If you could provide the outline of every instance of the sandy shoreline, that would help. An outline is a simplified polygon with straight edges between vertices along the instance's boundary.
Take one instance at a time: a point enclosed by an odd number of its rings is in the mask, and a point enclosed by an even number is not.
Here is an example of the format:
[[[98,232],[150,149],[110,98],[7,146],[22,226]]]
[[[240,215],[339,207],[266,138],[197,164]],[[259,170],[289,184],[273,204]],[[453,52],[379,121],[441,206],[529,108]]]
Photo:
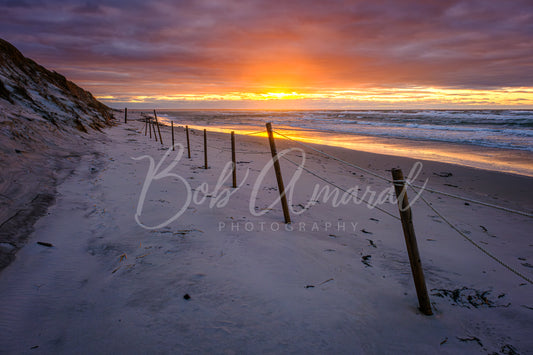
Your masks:
[[[345,148],[305,143],[308,145],[354,164],[371,170],[390,179],[390,169],[394,167],[401,167],[404,172],[408,172],[416,162],[421,162],[424,167],[420,178],[430,178],[428,186],[453,194],[463,194],[467,197],[476,199],[486,197],[490,194],[492,200],[510,208],[523,209],[529,213],[533,213],[533,203],[527,194],[533,189],[533,177],[512,173],[483,169],[461,165],[434,161],[360,151]],[[266,154],[271,154],[264,133],[262,139],[256,136],[237,135],[239,141],[245,144],[256,144],[262,147]],[[287,141],[282,137],[276,135],[276,143],[279,150],[295,147],[305,149],[307,154],[313,156],[320,156],[320,154],[292,142]],[[225,149],[229,149],[229,135],[225,133],[209,132],[209,127],[207,127],[210,137],[216,137],[226,143]],[[183,126],[175,126],[176,142],[186,144],[184,140]],[[162,126],[167,135],[163,137],[165,145],[170,144],[170,127]],[[355,172],[358,170],[344,165],[348,173]],[[451,172],[451,176],[440,176],[442,172]],[[332,159],[322,156],[327,161]],[[197,149],[203,149],[200,145]],[[220,150],[214,149],[215,152]]]
[[[473,144],[465,144],[443,140],[410,139],[406,138],[376,136],[365,134],[364,129],[359,133],[356,129],[349,133],[343,133],[328,129],[324,130],[318,125],[316,129],[296,128],[290,124],[284,124],[282,120],[274,115],[273,120],[275,129],[289,136],[298,137],[299,141],[327,146],[342,147],[353,151],[375,153],[383,155],[407,157],[420,160],[440,162],[482,169],[509,173],[533,177],[533,167],[531,163],[533,159],[533,152],[526,150],[493,147]],[[158,113],[161,122],[169,126],[171,121],[182,122],[190,127],[201,129],[206,128],[211,131],[229,133],[233,128],[237,134],[245,134],[252,131],[263,130],[265,124],[256,125],[247,124],[239,121],[239,116],[235,117],[238,123],[233,126],[228,122],[218,120],[215,111],[212,121],[205,118],[210,116],[207,111],[198,122],[186,112],[170,111],[163,111]]]
[[[419,201],[413,206],[414,222],[435,316],[425,317],[416,309],[417,303],[399,222],[377,210],[352,203],[336,207],[325,201],[305,209],[316,183],[326,184],[305,172],[294,185],[292,231],[285,228],[279,204],[270,206],[277,196],[276,184],[272,171],[268,172],[257,188],[257,199],[250,203],[254,185],[270,156],[265,137],[237,136],[238,182],[249,168],[249,176],[239,189],[229,189],[230,179],[219,184],[218,192],[233,193],[224,207],[210,206],[224,164],[230,160],[228,134],[209,133],[209,169],[203,169],[202,132],[192,132],[192,160],[182,157],[169,176],[151,183],[139,220],[149,227],[163,223],[183,208],[183,213],[170,224],[150,231],[134,222],[150,159],[131,160],[147,154],[157,164],[171,143],[168,127],[162,128],[164,146],[144,136],[138,113],[131,116],[129,122],[106,130],[109,139],[93,147],[100,154],[82,156],[75,172],[59,188],[56,203],[35,225],[35,232],[10,266],[0,272],[0,347],[9,353],[30,352],[33,346],[44,352],[145,352],[150,351],[190,353],[283,352],[310,353],[444,353],[499,352],[512,347],[522,353],[532,348],[529,331],[533,326],[531,286],[467,243]],[[426,193],[426,198],[471,238],[528,277],[533,277],[533,244],[529,238],[533,219]],[[429,178],[428,187],[531,213],[533,178],[426,161],[418,180]],[[305,167],[343,187],[356,187],[384,191],[390,184],[307,150]],[[400,166],[406,174],[413,166],[414,160],[323,146],[324,151],[387,177],[392,167]],[[289,182],[296,168],[281,160],[285,183]],[[278,151],[294,146],[293,142],[277,139]],[[185,143],[183,129],[176,128],[176,142]],[[384,209],[397,215],[397,206],[384,204]],[[187,185],[195,196],[187,205]],[[54,244],[51,249],[37,244],[37,240]],[[292,152],[289,159],[301,159],[301,152]],[[458,290],[454,301],[446,291]],[[480,299],[476,307],[467,299]]]

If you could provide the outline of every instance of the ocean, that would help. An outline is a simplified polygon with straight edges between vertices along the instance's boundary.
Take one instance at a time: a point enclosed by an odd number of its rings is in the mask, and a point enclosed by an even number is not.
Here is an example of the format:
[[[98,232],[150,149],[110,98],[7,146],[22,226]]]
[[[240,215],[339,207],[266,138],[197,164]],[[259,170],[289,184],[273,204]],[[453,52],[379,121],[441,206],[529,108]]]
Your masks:
[[[173,121],[179,125],[188,125],[193,128],[206,128],[211,131],[244,133],[263,130],[266,122],[272,122],[274,129],[302,141],[343,147],[358,150],[459,164],[473,167],[533,176],[533,110],[322,110],[305,111],[219,110],[160,110],[157,115],[164,121]]]

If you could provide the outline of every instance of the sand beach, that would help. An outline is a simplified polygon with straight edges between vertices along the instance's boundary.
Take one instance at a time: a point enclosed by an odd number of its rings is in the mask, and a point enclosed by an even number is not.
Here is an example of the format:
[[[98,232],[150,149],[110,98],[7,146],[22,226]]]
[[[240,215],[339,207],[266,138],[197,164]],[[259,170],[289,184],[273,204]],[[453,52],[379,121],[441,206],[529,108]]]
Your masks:
[[[35,224],[31,235],[12,263],[0,272],[0,353],[293,353],[446,354],[469,353],[527,353],[532,350],[533,309],[531,283],[533,276],[533,242],[531,238],[533,177],[325,146],[309,145],[327,155],[276,135],[277,152],[288,151],[280,163],[289,198],[292,224],[284,224],[275,175],[269,164],[271,157],[266,134],[236,135],[237,189],[231,186],[231,170],[224,169],[231,160],[230,134],[208,131],[208,169],[204,168],[203,131],[191,130],[191,159],[187,155],[184,126],[175,125],[175,148],[172,152],[170,127],[161,127],[162,143],[148,137],[141,112],[131,112],[126,123],[120,122],[84,144],[70,173],[58,184],[55,202]],[[443,192],[526,213],[517,214],[426,191],[421,195],[481,250],[450,227],[411,190],[413,221],[433,313],[432,317],[420,313],[401,226],[397,205],[384,198],[392,194],[391,183],[376,176],[390,177],[390,170],[400,166],[406,177],[413,168],[419,167],[412,183]],[[351,189],[367,200],[382,196],[374,209],[354,199],[315,194],[325,186]],[[514,270],[510,271],[486,252]]]

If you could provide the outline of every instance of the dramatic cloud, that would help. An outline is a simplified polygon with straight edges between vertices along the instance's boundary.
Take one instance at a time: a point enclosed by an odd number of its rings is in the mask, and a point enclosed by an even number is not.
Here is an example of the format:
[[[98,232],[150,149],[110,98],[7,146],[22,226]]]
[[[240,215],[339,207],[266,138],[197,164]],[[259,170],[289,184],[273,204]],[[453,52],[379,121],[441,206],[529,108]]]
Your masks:
[[[381,88],[411,89],[432,87],[449,89],[498,90],[505,88],[531,88],[533,84],[533,1],[343,1],[208,0],[186,1],[77,1],[53,0],[43,1],[0,1],[0,32],[2,37],[17,46],[26,55],[66,75],[100,96],[126,101],[134,97],[200,95],[221,95],[235,93],[262,93],[272,91],[302,92],[307,94]]]

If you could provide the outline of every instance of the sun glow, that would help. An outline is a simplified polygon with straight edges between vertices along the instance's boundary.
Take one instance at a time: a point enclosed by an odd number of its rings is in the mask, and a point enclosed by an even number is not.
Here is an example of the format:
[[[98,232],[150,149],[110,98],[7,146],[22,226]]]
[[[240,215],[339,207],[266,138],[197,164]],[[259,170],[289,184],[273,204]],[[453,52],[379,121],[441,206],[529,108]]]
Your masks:
[[[261,99],[266,100],[279,100],[298,99],[302,99],[306,98],[306,94],[302,94],[295,92],[288,93],[282,92],[268,92],[270,93],[261,94]]]
[[[295,105],[300,105],[304,108],[309,103],[322,103],[346,108],[352,106],[357,107],[363,105],[372,106],[376,108],[393,106],[408,105],[415,107],[429,107],[433,105],[464,106],[472,107],[495,106],[513,106],[518,107],[533,106],[533,87],[503,88],[492,90],[475,90],[426,87],[411,87],[409,88],[374,88],[351,90],[340,89],[299,91],[290,89],[284,90],[266,90],[262,92],[246,92],[236,91],[217,93],[185,93],[130,96],[124,95],[107,95],[97,97],[102,101],[110,103],[117,102],[144,103],[156,103],[159,107],[178,102],[229,102],[256,103],[258,107],[269,107],[269,103],[289,102]]]

